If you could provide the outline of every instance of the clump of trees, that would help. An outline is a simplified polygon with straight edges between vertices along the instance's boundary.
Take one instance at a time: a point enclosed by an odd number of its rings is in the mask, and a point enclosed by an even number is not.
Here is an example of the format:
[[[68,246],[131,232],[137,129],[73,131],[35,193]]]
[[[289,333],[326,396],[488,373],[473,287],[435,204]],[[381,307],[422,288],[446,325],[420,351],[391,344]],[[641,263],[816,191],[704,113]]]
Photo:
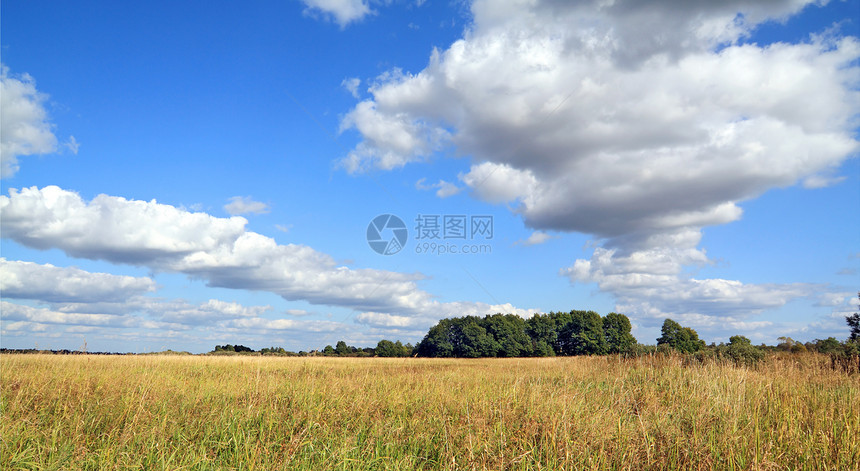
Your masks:
[[[410,344],[403,345],[399,340],[395,342],[383,339],[379,342],[374,350],[375,356],[380,357],[407,357],[411,356],[413,348]]]
[[[373,356],[386,357],[407,357],[412,355],[413,348],[411,344],[404,344],[399,340],[395,342],[383,339],[378,344],[376,348],[370,347],[361,348],[347,345],[345,341],[338,341],[334,347],[327,345],[319,354],[326,356],[361,357],[369,357]]]
[[[612,313],[603,318],[594,311],[574,311],[567,312],[551,312],[547,314],[536,314],[528,320],[513,314],[500,314],[443,319],[433,327],[415,348],[416,355],[427,357],[456,357],[471,358],[606,354],[629,352],[637,343],[631,332],[630,320],[622,314]]]
[[[697,352],[705,347],[705,342],[700,340],[696,331],[688,327],[683,327],[678,323],[668,318],[665,319],[661,329],[661,335],[657,340],[658,349],[670,349],[685,353],[693,353]]]
[[[225,352],[244,353],[242,352],[252,353],[256,351],[252,349],[243,345],[234,345],[228,344],[226,345],[216,345],[215,349],[214,349],[213,353]]]

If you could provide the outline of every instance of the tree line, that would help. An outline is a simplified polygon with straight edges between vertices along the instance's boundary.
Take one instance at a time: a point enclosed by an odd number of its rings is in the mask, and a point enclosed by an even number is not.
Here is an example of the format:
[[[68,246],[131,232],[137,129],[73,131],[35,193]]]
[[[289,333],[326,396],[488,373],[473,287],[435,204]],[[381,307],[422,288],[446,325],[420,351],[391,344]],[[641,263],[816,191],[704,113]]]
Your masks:
[[[257,352],[243,345],[217,345],[212,353],[254,353],[274,355],[307,355],[369,357],[447,357],[466,358],[499,357],[534,357],[617,354],[630,355],[672,351],[704,357],[711,356],[748,364],[761,360],[767,351],[786,351],[796,353],[811,351],[849,358],[860,356],[860,312],[845,317],[850,330],[850,336],[844,343],[834,338],[801,343],[787,337],[779,337],[780,343],[775,347],[753,345],[747,337],[740,335],[731,336],[728,343],[706,345],[693,328],[685,327],[671,319],[665,319],[656,345],[641,345],[631,333],[631,324],[628,316],[612,312],[603,317],[593,311],[572,310],[568,312],[554,312],[533,315],[529,320],[513,314],[500,314],[446,318],[434,325],[417,345],[404,344],[399,341],[381,340],[376,347],[361,348],[347,345],[345,341],[338,341],[335,346],[328,345],[320,350],[294,353],[279,347],[264,348]]]
[[[258,351],[243,345],[218,345],[208,354],[244,354],[290,356],[332,356],[355,357],[408,357],[413,355],[413,346],[408,343],[404,345],[401,341],[384,340],[379,341],[375,348],[371,347],[362,348],[348,345],[344,340],[338,341],[335,346],[327,345],[319,350],[293,352],[280,347],[269,347],[263,348]]]

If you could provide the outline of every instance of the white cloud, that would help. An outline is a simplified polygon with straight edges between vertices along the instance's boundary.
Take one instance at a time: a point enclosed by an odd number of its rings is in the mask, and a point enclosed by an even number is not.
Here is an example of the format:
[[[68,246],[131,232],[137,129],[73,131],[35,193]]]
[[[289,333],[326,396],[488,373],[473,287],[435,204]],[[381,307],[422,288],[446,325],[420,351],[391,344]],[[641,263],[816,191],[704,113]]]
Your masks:
[[[343,80],[341,84],[354,98],[359,98],[359,93],[358,88],[360,85],[361,79],[352,77],[354,78],[348,78]]]
[[[105,273],[92,273],[73,267],[65,268],[20,261],[10,261],[0,257],[0,291],[5,298],[12,298],[41,300],[49,302],[115,302],[156,290],[155,283],[151,278],[113,275]]]
[[[327,321],[282,319],[249,318],[251,319],[238,319],[230,321],[227,326],[235,329],[259,331],[288,330],[307,332],[331,332],[341,330],[345,327],[342,323]]]
[[[501,203],[510,202],[524,198],[537,191],[538,181],[530,170],[518,170],[506,164],[496,164],[489,162],[485,162],[478,165],[473,165],[468,173],[459,175],[459,179],[472,189],[480,199],[493,203]]]
[[[272,292],[290,301],[303,300],[313,304],[342,306],[364,311],[392,313],[437,320],[445,315],[461,315],[462,308],[477,309],[473,304],[440,303],[429,293],[418,288],[417,283],[425,277],[419,273],[402,273],[371,269],[355,269],[339,265],[328,255],[307,246],[294,244],[280,245],[273,239],[245,229],[246,220],[240,217],[220,218],[201,213],[191,213],[168,205],[100,195],[88,203],[75,193],[52,186],[41,188],[10,189],[9,196],[0,196],[0,226],[3,236],[27,246],[41,249],[56,248],[76,257],[147,266],[158,271],[178,272],[206,281],[209,286]]]
[[[796,298],[821,296],[826,287],[805,283],[777,284],[747,284],[737,280],[715,279],[698,279],[685,272],[685,267],[706,265],[710,263],[704,251],[696,248],[700,234],[688,234],[678,237],[674,245],[666,244],[630,251],[619,249],[596,248],[590,260],[578,259],[571,267],[561,270],[561,274],[570,278],[572,283],[596,283],[601,291],[613,294],[617,300],[616,310],[635,316],[640,322],[652,327],[667,316],[697,328],[705,328],[721,333],[738,326],[743,322],[751,326],[766,321],[753,321],[749,318],[770,309],[779,308]]]
[[[808,177],[803,180],[803,187],[809,189],[814,189],[825,188],[840,183],[845,180],[844,176],[835,177],[830,175],[815,174]]]
[[[80,147],[80,143],[76,139],[74,136],[70,136],[69,139],[62,145],[75,155],[77,155]]]
[[[325,17],[330,17],[342,28],[353,22],[359,21],[368,15],[373,13],[366,1],[362,0],[302,0],[306,7],[305,13],[312,15],[320,13]]]
[[[18,157],[37,154],[46,154],[56,151],[57,139],[52,130],[53,126],[48,120],[48,115],[42,103],[47,99],[46,95],[36,90],[34,79],[26,74],[17,78],[9,75],[9,68],[0,63],[0,177],[4,178],[13,176],[19,168]]]
[[[166,301],[148,300],[142,307],[150,316],[163,322],[179,324],[200,325],[210,325],[216,321],[256,318],[270,310],[272,306],[244,306],[235,302],[227,302],[215,299],[211,299],[206,302],[194,305],[181,300]]]
[[[379,327],[389,327],[402,328],[411,327],[424,324],[421,320],[413,317],[401,316],[390,314],[374,312],[364,312],[356,315],[356,323],[371,325]]]
[[[551,239],[556,237],[541,231],[534,231],[527,239],[515,242],[515,245],[519,245],[530,246],[542,244]]]
[[[224,205],[225,211],[232,216],[236,216],[244,214],[264,214],[269,212],[269,207],[267,204],[253,200],[250,196],[234,196],[230,198],[230,202]]]
[[[370,89],[374,99],[361,101],[343,120],[342,129],[355,128],[364,139],[345,159],[347,169],[392,169],[423,158],[447,142],[475,161],[470,172],[460,177],[478,197],[494,203],[518,200],[525,223],[534,228],[585,232],[608,238],[641,231],[657,232],[729,222],[741,215],[734,204],[837,166],[859,148],[850,131],[858,104],[856,59],[860,56],[860,44],[855,38],[821,39],[801,44],[739,45],[734,42],[762,20],[780,19],[800,9],[805,2],[724,2],[666,3],[643,9],[630,2],[584,2],[586,6],[564,2],[478,2],[473,3],[474,28],[445,51],[434,51],[428,66],[418,74],[389,73]],[[717,52],[716,44],[728,44]]]
[[[138,320],[132,316],[117,316],[106,314],[72,313],[60,312],[45,308],[39,308],[12,303],[0,300],[0,315],[4,322],[4,328],[10,328],[6,323],[10,321],[16,321],[40,324],[52,324],[129,327],[138,325]]]
[[[589,260],[578,260],[565,273],[576,283],[594,283],[618,298],[620,307],[632,306],[638,298],[642,315],[686,314],[716,316],[720,309],[758,313],[811,293],[809,285],[754,285],[728,280],[697,280],[684,276],[684,267],[709,263],[704,251],[697,248],[703,227],[736,221],[742,214],[739,204],[772,189],[801,183],[813,189],[840,181],[833,171],[860,148],[853,131],[860,102],[858,64],[860,41],[828,32],[798,44],[776,43],[766,47],[742,42],[760,23],[784,20],[814,2],[799,0],[688,2],[586,1],[582,2],[477,0],[471,5],[475,24],[448,49],[433,51],[425,68],[414,75],[396,70],[382,75],[370,89],[371,98],[358,104],[344,119],[342,129],[356,129],[363,139],[346,158],[348,171],[372,168],[387,170],[426,159],[434,152],[448,147],[472,160],[470,171],[458,176],[482,201],[511,204],[530,229],[591,233],[603,244]]]
[[[425,179],[423,178],[415,183],[415,188],[424,191],[436,189],[436,196],[443,199],[457,194],[461,192],[462,188],[452,183],[440,179],[436,184],[425,184]]]
[[[427,125],[419,120],[413,120],[403,113],[388,113],[380,112],[372,101],[367,100],[360,103],[346,115],[341,123],[341,132],[353,128],[358,129],[365,139],[338,164],[350,173],[362,172],[375,168],[389,170],[401,167],[409,162],[423,158],[439,148],[440,143],[448,137],[445,130]]]
[[[202,213],[190,213],[168,205],[103,195],[96,196],[90,203],[84,202],[78,194],[52,186],[40,188],[9,189],[9,196],[0,196],[1,227],[4,237],[13,239],[25,245],[39,249],[58,247],[75,257],[141,265],[166,266],[192,254],[213,251],[234,241],[245,232],[246,219],[240,217],[218,218]]]

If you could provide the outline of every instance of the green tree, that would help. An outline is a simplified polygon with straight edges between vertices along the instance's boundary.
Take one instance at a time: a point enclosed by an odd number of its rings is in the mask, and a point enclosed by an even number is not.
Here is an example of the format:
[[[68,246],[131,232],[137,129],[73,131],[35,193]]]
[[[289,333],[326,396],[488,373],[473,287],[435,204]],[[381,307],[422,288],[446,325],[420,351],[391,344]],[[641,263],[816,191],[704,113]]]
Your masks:
[[[790,351],[792,347],[796,344],[796,341],[789,337],[782,336],[777,339],[780,343],[778,343],[777,348],[786,351]]]
[[[454,350],[454,355],[458,357],[474,358],[495,356],[500,349],[499,345],[494,338],[481,324],[480,319],[473,316],[468,316],[455,323],[455,327],[452,331]]]
[[[326,355],[334,355],[335,353],[335,349],[330,345],[326,345],[326,346],[323,350],[323,354]]]
[[[628,317],[622,314],[612,312],[606,315],[603,319],[603,330],[605,338],[606,350],[607,353],[624,353],[629,352],[636,343],[636,339],[632,336],[631,331],[632,327]]]
[[[375,355],[381,357],[394,357],[399,356],[394,342],[385,339],[379,341],[377,346],[375,350]]]
[[[335,353],[342,356],[351,353],[351,349],[349,347],[345,342],[346,341],[341,340],[336,343],[335,349]]]
[[[532,341],[526,331],[526,324],[525,320],[518,316],[513,314],[501,315],[503,314],[487,315],[481,324],[492,338],[498,346],[498,350],[492,355],[486,356],[515,357],[531,355],[533,348]]]
[[[448,334],[452,327],[452,319],[441,319],[435,326],[431,327],[423,339],[416,345],[415,350],[418,355],[424,357],[450,357],[454,355],[454,347],[451,342]]]
[[[833,337],[829,337],[828,339],[822,340],[817,339],[815,342],[815,350],[821,353],[838,353],[843,351],[843,346],[837,339]]]
[[[850,329],[849,341],[860,341],[860,312],[847,316],[846,317],[846,321]],[[860,292],[858,292],[858,298],[860,298]]]
[[[569,355],[581,355],[604,354],[606,349],[605,337],[603,329],[603,321],[599,314],[593,311],[571,311],[571,320],[559,333],[559,343],[562,353]]]
[[[675,321],[667,318],[664,322],[661,329],[661,335],[657,340],[658,348],[663,345],[683,353],[693,353],[698,351],[705,346],[704,341],[700,340],[696,331],[687,327],[683,327]]]
[[[537,356],[554,356],[555,352],[551,346],[557,343],[558,335],[555,318],[549,315],[534,314],[531,318],[525,321],[527,334],[530,338],[533,344],[533,353]]]
[[[752,345],[750,340],[744,336],[738,335],[731,337],[728,345],[725,350],[727,356],[737,364],[751,366],[764,358],[764,352],[758,348]]]

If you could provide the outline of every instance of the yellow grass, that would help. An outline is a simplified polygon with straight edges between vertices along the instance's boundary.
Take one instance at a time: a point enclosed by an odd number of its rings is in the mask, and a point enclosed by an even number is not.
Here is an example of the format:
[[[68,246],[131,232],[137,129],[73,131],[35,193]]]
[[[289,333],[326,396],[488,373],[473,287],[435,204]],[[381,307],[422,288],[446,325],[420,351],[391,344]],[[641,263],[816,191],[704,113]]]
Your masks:
[[[0,355],[1,469],[16,469],[404,469],[858,469],[860,451],[860,379],[829,369],[828,357],[811,355],[772,357],[755,370],[717,364],[685,366],[680,358],[645,358],[624,361],[615,357],[597,357],[459,360],[445,359],[328,358]]]

